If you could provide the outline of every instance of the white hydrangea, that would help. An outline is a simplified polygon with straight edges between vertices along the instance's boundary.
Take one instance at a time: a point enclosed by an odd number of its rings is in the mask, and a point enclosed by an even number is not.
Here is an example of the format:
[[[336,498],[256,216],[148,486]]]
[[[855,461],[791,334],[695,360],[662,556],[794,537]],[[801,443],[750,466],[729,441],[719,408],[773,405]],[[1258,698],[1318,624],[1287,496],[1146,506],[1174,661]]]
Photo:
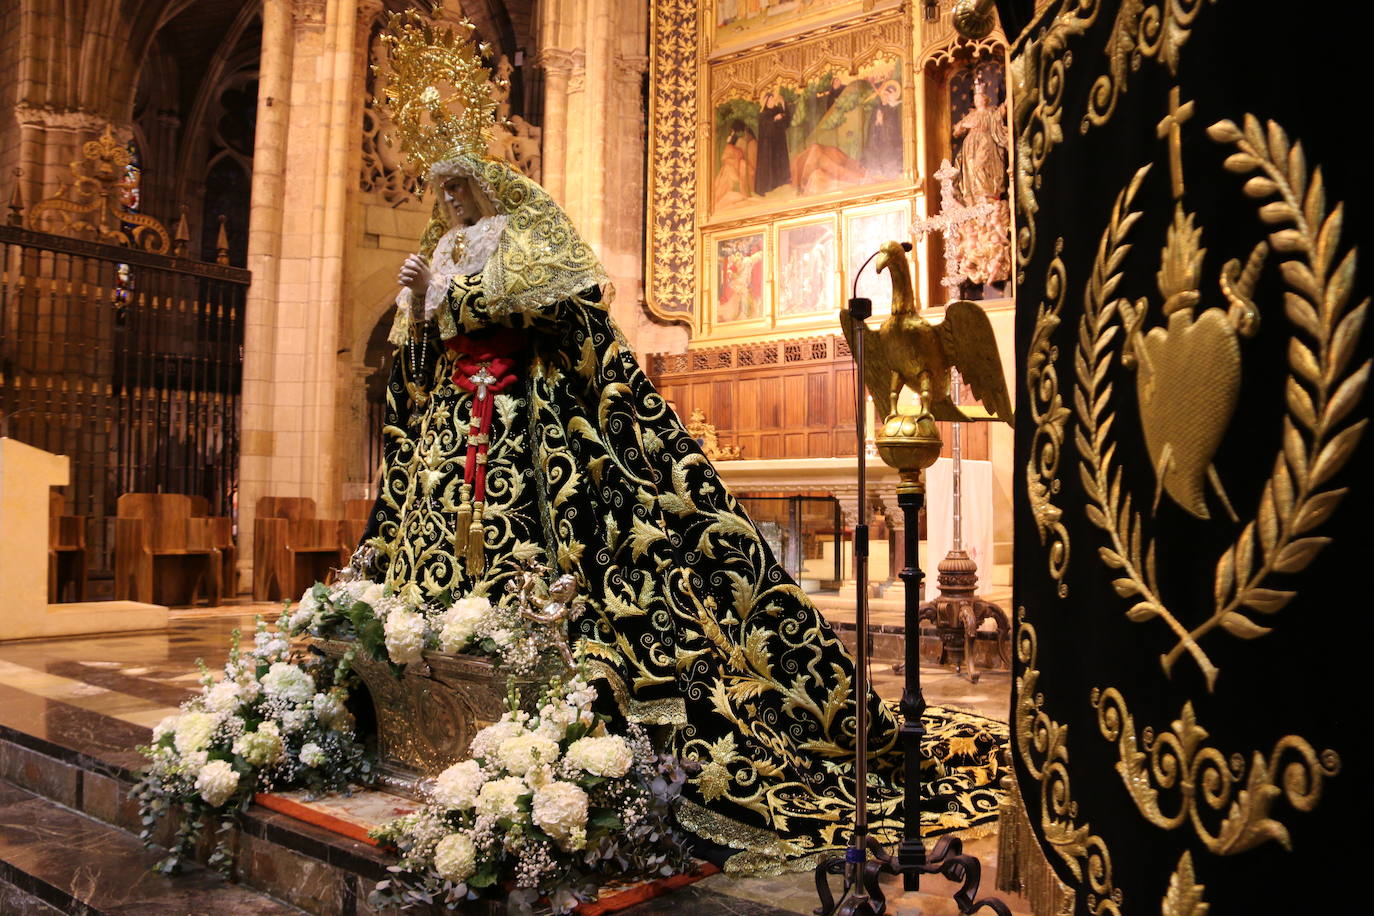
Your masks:
[[[494,761],[499,747],[507,740],[525,732],[524,726],[518,722],[504,719],[484,728],[475,735],[470,744],[469,751],[471,757]]]
[[[437,776],[432,794],[434,801],[445,806],[462,809],[472,808],[485,780],[480,765],[474,760],[467,760],[451,766]]]
[[[218,682],[205,693],[205,706],[213,712],[225,714],[235,712],[242,703],[242,688],[233,680],[226,679]]]
[[[462,833],[453,833],[446,836],[436,844],[434,854],[435,870],[441,877],[454,882],[462,882],[472,875],[476,865],[476,847],[469,837]]]
[[[585,791],[574,783],[563,781],[553,781],[539,788],[533,795],[532,820],[564,850],[576,850],[585,846],[589,799]]]
[[[389,614],[384,624],[385,642],[390,659],[396,664],[406,665],[421,661],[424,648],[426,621],[421,614],[408,610],[396,610]]]
[[[309,704],[315,694],[315,684],[309,675],[297,665],[284,662],[275,662],[270,667],[266,675],[262,678],[262,688],[268,697],[281,699],[294,704]]]
[[[459,600],[446,611],[441,621],[440,640],[441,648],[446,652],[460,652],[467,647],[492,611],[492,606],[487,598],[479,596],[470,596]]]
[[[259,766],[277,761],[285,751],[277,723],[270,721],[259,723],[257,731],[243,734],[233,743],[233,752],[241,756],[254,766]]]
[[[213,807],[218,807],[224,804],[236,790],[239,780],[239,774],[224,760],[215,760],[207,763],[200,767],[196,779],[195,788],[206,803]]]
[[[557,761],[560,747],[556,741],[538,734],[527,732],[504,740],[498,747],[497,757],[502,766],[511,773],[523,776],[538,764],[551,764]]]
[[[300,759],[302,763],[309,767],[316,767],[323,766],[327,761],[327,756],[324,750],[315,742],[307,742],[302,747],[300,753]]]
[[[174,734],[181,718],[181,714],[174,714],[164,717],[154,728],[152,734],[152,740],[153,744],[157,744],[165,737],[170,734]]]
[[[628,742],[619,736],[610,735],[602,737],[584,737],[572,743],[567,752],[567,762],[595,776],[618,778],[625,776],[633,762],[633,754]]]
[[[520,813],[516,803],[521,796],[529,794],[529,789],[522,779],[513,776],[494,780],[484,784],[479,792],[475,808],[478,815],[490,815],[494,817],[518,818]]]
[[[202,712],[188,712],[181,716],[175,727],[175,747],[180,754],[185,755],[205,747],[218,724],[215,716]]]

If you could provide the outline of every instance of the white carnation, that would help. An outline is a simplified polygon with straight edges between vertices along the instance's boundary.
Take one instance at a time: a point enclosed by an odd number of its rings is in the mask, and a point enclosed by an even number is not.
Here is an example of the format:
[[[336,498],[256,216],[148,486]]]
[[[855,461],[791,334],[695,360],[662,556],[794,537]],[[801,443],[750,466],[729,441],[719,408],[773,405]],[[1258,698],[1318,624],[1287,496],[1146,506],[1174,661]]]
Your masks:
[[[470,643],[481,625],[491,612],[492,606],[486,597],[469,596],[458,601],[446,611],[442,619],[440,637],[441,648],[446,652],[460,652]]]
[[[554,781],[543,786],[534,793],[531,819],[564,850],[574,850],[584,847],[586,840],[586,827],[589,801],[586,792],[574,783],[562,781]]]
[[[233,752],[241,756],[252,765],[259,766],[277,761],[285,751],[277,723],[270,721],[260,723],[256,731],[243,734],[233,743]]]
[[[476,865],[476,847],[467,835],[460,833],[454,833],[446,836],[436,844],[434,854],[435,870],[441,877],[454,882],[462,882],[472,875]]]
[[[502,743],[515,736],[525,733],[525,728],[520,723],[504,719],[479,731],[470,742],[469,752],[472,757],[495,762],[497,752]]]
[[[315,693],[315,684],[309,675],[297,665],[284,662],[277,662],[272,664],[268,672],[262,679],[262,689],[269,697],[278,698],[296,704],[310,703]]]
[[[327,761],[327,756],[324,750],[317,744],[313,742],[307,742],[302,747],[300,753],[300,759],[302,763],[309,767],[318,767],[324,765]]]
[[[618,736],[584,737],[572,743],[567,752],[567,762],[595,776],[618,778],[623,777],[629,770],[633,762],[633,753],[627,741]]]
[[[207,804],[214,808],[224,804],[236,790],[239,780],[239,774],[225,760],[215,760],[207,763],[200,767],[195,784],[196,789]]]
[[[551,764],[557,761],[559,753],[559,746],[557,742],[541,735],[528,732],[503,741],[498,747],[497,756],[502,766],[510,772],[522,777],[538,764]]]
[[[438,775],[431,795],[436,802],[449,807],[463,809],[472,808],[485,780],[480,765],[474,760],[467,760],[449,767]]]
[[[279,719],[281,729],[288,734],[293,734],[308,725],[312,709],[305,707],[292,707],[281,713]]]
[[[426,624],[425,618],[421,614],[407,610],[396,610],[389,614],[384,624],[385,642],[390,659],[396,664],[407,665],[420,661],[423,653]]]
[[[226,679],[217,683],[205,693],[205,706],[213,712],[222,713],[230,713],[236,711],[242,703],[242,691],[239,685],[232,680]]]
[[[518,818],[520,813],[516,803],[521,796],[529,794],[529,789],[522,779],[512,776],[491,781],[484,784],[479,792],[475,808],[478,815],[488,815],[496,817]]]
[[[203,712],[188,712],[180,717],[175,726],[175,746],[178,752],[183,755],[203,749],[209,741],[217,725],[216,717]]]
[[[316,694],[313,699],[313,712],[321,724],[326,727],[332,727],[346,718],[346,709],[337,695],[331,692],[327,694]]]

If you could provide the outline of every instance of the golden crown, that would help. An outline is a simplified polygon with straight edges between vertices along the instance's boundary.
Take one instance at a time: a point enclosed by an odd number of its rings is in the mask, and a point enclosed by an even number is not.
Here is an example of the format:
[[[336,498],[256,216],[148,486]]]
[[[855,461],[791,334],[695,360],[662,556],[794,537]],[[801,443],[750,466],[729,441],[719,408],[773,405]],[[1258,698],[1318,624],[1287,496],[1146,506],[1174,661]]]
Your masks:
[[[490,70],[482,62],[491,52],[490,46],[475,40],[476,27],[465,19],[455,26],[435,26],[443,12],[441,4],[435,4],[428,20],[413,9],[391,14],[382,38],[389,50],[390,75],[382,102],[392,124],[389,142],[398,143],[408,169],[423,183],[433,165],[461,152],[485,156],[491,140],[496,104],[491,91],[493,82]]]

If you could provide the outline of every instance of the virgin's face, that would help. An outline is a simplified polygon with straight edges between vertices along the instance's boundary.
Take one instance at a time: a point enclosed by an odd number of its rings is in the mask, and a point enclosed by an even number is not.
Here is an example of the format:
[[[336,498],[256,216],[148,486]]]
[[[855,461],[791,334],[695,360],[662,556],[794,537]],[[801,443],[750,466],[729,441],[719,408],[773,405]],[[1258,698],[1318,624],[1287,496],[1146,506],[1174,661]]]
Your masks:
[[[469,179],[461,177],[447,179],[442,187],[443,198],[451,209],[455,220],[464,224],[471,224],[476,222],[481,216]]]

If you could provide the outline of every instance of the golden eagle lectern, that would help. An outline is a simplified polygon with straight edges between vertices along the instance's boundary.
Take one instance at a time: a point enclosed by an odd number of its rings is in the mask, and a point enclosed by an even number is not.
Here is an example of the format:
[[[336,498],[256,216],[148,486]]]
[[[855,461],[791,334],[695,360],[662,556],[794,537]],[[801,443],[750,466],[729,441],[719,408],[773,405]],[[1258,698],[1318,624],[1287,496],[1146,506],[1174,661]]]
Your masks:
[[[853,318],[846,308],[840,315],[843,332],[852,350],[856,348],[855,334],[862,334],[866,357],[863,383],[872,396],[880,421],[897,413],[899,395],[903,387],[911,388],[920,403],[913,418],[918,425],[931,420],[962,422],[999,419],[1013,425],[1014,417],[991,324],[982,308],[971,302],[959,300],[948,305],[942,321],[930,322],[920,317],[908,262],[900,242],[890,241],[881,244],[874,269],[888,272],[893,286],[893,310],[876,332]],[[961,408],[951,401],[951,368],[957,368],[985,409]]]

